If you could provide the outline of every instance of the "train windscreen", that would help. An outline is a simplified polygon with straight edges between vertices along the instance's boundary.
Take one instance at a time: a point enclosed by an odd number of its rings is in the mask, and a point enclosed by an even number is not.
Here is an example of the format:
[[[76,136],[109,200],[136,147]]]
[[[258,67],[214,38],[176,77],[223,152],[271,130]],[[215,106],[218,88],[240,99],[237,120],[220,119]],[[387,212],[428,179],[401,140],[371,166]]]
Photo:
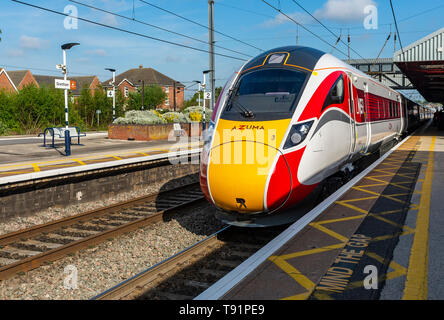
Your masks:
[[[301,71],[284,69],[277,69],[273,68],[260,70],[248,73],[241,77],[234,89],[224,111],[223,118],[232,118],[236,115],[245,118],[281,118],[290,117],[305,85],[307,77],[307,73]]]

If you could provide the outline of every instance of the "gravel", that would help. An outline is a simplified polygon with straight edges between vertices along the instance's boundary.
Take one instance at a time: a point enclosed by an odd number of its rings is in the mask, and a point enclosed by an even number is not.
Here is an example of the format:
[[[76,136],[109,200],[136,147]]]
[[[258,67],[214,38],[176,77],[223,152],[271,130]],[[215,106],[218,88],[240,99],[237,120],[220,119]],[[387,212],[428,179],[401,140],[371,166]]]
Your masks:
[[[110,240],[91,248],[80,251],[49,264],[0,282],[0,299],[88,299],[157,263],[180,251],[213,233],[224,225],[214,217],[214,208],[207,203],[200,203],[184,209],[160,222]],[[77,268],[78,284],[78,289],[67,289],[64,285],[65,278],[73,272],[63,272],[69,266]]]

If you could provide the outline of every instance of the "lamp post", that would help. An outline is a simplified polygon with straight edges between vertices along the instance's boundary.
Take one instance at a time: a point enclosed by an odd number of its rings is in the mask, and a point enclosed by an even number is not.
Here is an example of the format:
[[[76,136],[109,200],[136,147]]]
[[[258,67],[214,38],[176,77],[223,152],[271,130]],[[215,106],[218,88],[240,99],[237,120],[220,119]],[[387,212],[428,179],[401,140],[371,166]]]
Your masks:
[[[141,81],[142,85],[142,103],[141,110],[144,110],[144,86],[145,88],[144,84],[144,80],[139,80],[138,82],[140,83]]]
[[[109,83],[113,86],[113,118],[112,118],[114,123],[115,117],[115,74],[116,70],[111,68],[106,68],[105,70],[112,72],[113,78],[112,82]]]
[[[69,125],[68,106],[68,89],[64,89],[65,111],[65,127],[66,129],[64,133],[65,141],[65,153],[66,157],[71,155],[71,148],[70,143],[71,145],[70,133],[68,129]],[[66,83],[67,77],[67,67],[66,50],[70,49],[74,46],[79,45],[79,43],[66,43],[61,46],[61,47],[63,54],[63,65],[56,66],[61,69],[63,74],[64,74],[64,79]]]
[[[194,83],[198,84],[198,91],[197,89],[198,97],[198,105],[200,108],[200,97],[201,85],[201,81],[195,80],[192,82],[196,82]]]
[[[64,79],[66,82],[67,78],[67,69],[66,54],[66,50],[70,49],[74,46],[79,45],[79,43],[66,43],[61,46],[63,53],[63,65],[61,66],[62,72],[64,75]],[[68,112],[68,89],[64,89],[65,107],[65,124],[67,130],[69,125]]]
[[[203,93],[204,93],[203,96],[203,130],[205,130],[206,124],[206,120],[205,103],[205,98],[206,80],[206,74],[207,74],[212,70],[206,70],[204,71],[203,72],[203,85],[202,83]]]

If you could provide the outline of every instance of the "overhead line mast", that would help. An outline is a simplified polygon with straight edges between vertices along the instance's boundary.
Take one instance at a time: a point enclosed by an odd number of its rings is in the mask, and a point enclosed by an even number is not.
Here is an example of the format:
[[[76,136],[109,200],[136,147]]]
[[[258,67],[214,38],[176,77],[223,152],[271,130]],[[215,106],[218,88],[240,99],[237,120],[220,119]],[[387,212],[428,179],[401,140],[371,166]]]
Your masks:
[[[208,7],[209,29],[209,63],[210,75],[209,73],[210,81],[211,96],[210,103],[210,109],[213,110],[215,106],[214,104],[215,100],[215,69],[214,42],[215,44],[214,37],[214,0],[208,0]]]

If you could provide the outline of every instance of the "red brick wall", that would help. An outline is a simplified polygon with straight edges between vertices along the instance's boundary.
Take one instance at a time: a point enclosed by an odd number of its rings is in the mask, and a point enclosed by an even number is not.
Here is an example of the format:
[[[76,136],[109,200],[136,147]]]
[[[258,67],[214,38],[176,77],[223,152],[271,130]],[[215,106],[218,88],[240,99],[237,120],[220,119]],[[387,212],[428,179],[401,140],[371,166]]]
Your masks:
[[[2,72],[0,75],[0,90],[4,90],[7,92],[16,92],[13,85],[9,80],[5,72]]]
[[[125,87],[128,87],[128,91],[131,92],[135,92],[136,90],[136,88],[129,83],[129,82],[125,80],[126,81],[121,82],[121,84],[116,88],[121,91],[122,94],[125,98]]]
[[[32,74],[29,70],[28,70],[26,74],[22,80],[18,87],[18,90],[20,90],[25,86],[32,84],[36,86],[38,88],[39,86]]]
[[[141,141],[162,140],[167,140],[169,135],[173,130],[173,124],[147,125],[117,125],[113,124],[108,127],[108,139],[114,139],[125,140],[132,139]],[[181,128],[186,131],[186,132],[189,137],[192,132],[194,136],[202,134],[202,124],[199,125],[199,131],[195,127],[191,133],[191,124],[187,123],[182,123]]]
[[[180,88],[176,87],[176,111],[180,111],[182,109],[184,102],[184,88]],[[169,86],[169,91],[168,95],[169,101],[169,105],[165,104],[161,106],[161,108],[165,108],[167,109],[174,110],[174,88],[173,86]],[[166,87],[163,87],[163,90],[166,91]]]
[[[95,75],[94,79],[91,84],[89,88],[90,88],[91,92],[91,95],[94,96],[94,95],[97,89],[98,91],[99,89],[100,82],[99,80]]]

